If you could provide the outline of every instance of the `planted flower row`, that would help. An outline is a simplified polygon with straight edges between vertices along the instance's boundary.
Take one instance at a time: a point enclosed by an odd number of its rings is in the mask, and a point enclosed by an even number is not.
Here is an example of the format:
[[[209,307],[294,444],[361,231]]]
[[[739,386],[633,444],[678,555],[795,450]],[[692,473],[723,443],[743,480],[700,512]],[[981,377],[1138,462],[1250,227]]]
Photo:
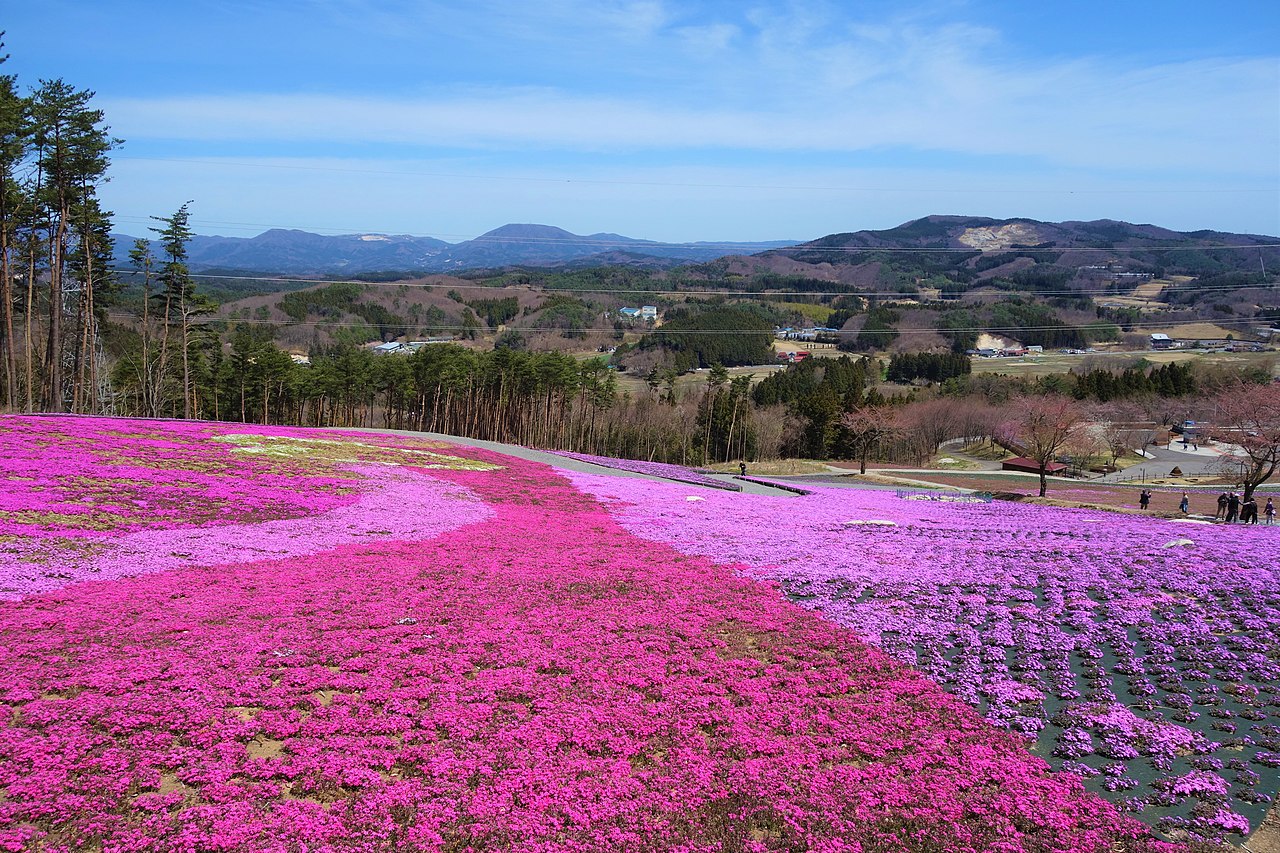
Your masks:
[[[575,484],[615,507],[615,514],[633,533],[727,564],[739,564],[748,575],[779,582],[789,598],[839,623],[931,677],[997,724],[1024,735],[1057,765],[1089,778],[1090,786],[1171,833],[1187,832],[1212,839],[1257,825],[1277,789],[1277,725],[1280,721],[1280,567],[1274,557],[1280,536],[1270,530],[1248,538],[1230,531],[1105,513],[1031,506],[900,501],[892,493],[814,487],[815,495],[799,498],[708,495],[704,502],[686,503],[660,484],[572,473]],[[1210,788],[1182,783],[1205,772],[1222,782]]]

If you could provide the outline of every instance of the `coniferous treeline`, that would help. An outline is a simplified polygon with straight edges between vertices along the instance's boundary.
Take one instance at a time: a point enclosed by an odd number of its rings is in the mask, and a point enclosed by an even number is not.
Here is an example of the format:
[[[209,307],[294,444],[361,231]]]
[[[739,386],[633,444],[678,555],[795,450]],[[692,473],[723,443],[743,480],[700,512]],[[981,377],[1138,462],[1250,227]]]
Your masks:
[[[910,382],[917,379],[925,379],[935,383],[971,373],[972,361],[967,355],[952,353],[921,353],[900,353],[892,356],[887,371],[887,380],[891,382]]]
[[[869,358],[855,360],[846,355],[836,359],[808,359],[770,376],[758,383],[752,394],[753,400],[760,406],[781,405],[793,416],[795,427],[783,445],[785,455],[812,458],[828,458],[844,444],[840,428],[841,416],[871,398],[875,403],[880,395],[867,390],[881,379],[879,363]]]
[[[1093,399],[1104,402],[1116,399],[1152,394],[1164,397],[1178,397],[1193,394],[1197,391],[1194,372],[1189,364],[1173,362],[1165,365],[1154,367],[1130,367],[1118,372],[1104,369],[1096,369],[1074,375],[1072,394],[1078,399]]]
[[[659,347],[673,354],[673,368],[679,372],[716,365],[730,366],[765,364],[772,362],[773,323],[754,306],[728,305],[705,310],[692,309],[687,313],[671,312],[663,326],[638,344],[641,349]]]
[[[601,359],[582,361],[558,352],[525,352],[507,348],[481,352],[455,344],[434,344],[407,356],[383,356],[344,343],[313,353],[309,365],[298,364],[274,344],[270,326],[241,326],[232,330],[229,354],[218,347],[201,348],[192,362],[191,418],[328,427],[373,427],[427,431],[540,447],[693,464],[777,454],[782,429],[776,425],[763,432],[774,437],[766,447],[760,441],[762,422],[779,416],[752,404],[747,377],[729,378],[723,367],[712,370],[706,387],[691,393],[618,394],[615,373]],[[135,382],[124,404],[130,413],[182,417],[182,401],[174,394],[159,411],[146,411],[145,387]]]
[[[111,270],[110,213],[102,209],[97,190],[105,179],[109,152],[120,142],[109,135],[102,112],[91,107],[94,92],[76,89],[62,80],[45,80],[24,94],[14,75],[0,75],[0,313],[0,360],[3,364],[2,404],[11,409],[92,412],[104,406],[105,362],[101,334],[105,311],[117,289]]]

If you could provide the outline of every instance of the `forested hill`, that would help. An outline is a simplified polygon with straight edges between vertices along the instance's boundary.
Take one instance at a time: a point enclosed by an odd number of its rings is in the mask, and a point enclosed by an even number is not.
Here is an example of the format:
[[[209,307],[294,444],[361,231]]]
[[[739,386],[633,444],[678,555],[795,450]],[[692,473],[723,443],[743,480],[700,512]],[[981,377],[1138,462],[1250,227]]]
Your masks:
[[[932,215],[893,228],[832,234],[806,243],[745,257],[723,258],[717,263],[734,274],[770,273],[863,283],[862,279],[875,279],[881,268],[923,278],[937,274],[964,284],[1037,268],[1074,272],[1096,268],[1112,273],[1206,276],[1237,272],[1256,273],[1280,268],[1280,237],[1210,231],[1179,232],[1153,225],[1106,220],[1052,223],[1022,218],[1010,219]]]

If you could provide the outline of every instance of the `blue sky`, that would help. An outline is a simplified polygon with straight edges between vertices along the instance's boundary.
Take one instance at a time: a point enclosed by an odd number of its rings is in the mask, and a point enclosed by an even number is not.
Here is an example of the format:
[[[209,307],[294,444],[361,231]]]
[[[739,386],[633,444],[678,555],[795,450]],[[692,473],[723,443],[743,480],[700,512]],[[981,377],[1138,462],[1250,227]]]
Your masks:
[[[797,239],[895,224],[935,212],[1051,220],[1113,218],[1173,227],[1280,234],[1280,4],[1265,2],[870,2],[664,2],[657,0],[398,2],[375,0],[131,2],[46,0],[7,8],[2,22],[9,59],[3,69],[28,86],[52,77],[95,92],[115,135],[123,138],[103,195],[125,233],[141,233],[150,215],[167,215],[189,198],[199,233],[245,236],[276,226],[335,233],[424,233],[455,242],[512,221],[554,224],[578,233],[610,232],[671,241]]]

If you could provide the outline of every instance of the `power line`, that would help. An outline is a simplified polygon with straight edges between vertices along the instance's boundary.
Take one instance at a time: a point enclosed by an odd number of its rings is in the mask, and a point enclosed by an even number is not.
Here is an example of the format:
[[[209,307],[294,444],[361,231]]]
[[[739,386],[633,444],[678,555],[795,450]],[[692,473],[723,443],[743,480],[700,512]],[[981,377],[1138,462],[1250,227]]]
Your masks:
[[[973,247],[811,246],[797,243],[762,249],[755,253],[771,252],[788,254],[798,252],[875,253],[904,254],[946,254],[1093,253],[1122,253],[1237,250],[1280,248],[1280,243],[1227,244],[1194,246],[1050,247],[1005,247],[991,248]],[[453,237],[465,242],[507,245],[582,246],[641,252],[644,248],[689,249],[740,248],[749,246],[783,241],[699,241],[671,242],[640,239],[609,240],[575,235],[567,237],[546,236],[472,235],[437,232],[432,235],[422,235],[430,239]],[[202,224],[305,231],[316,230],[340,232],[334,236],[363,236],[394,237],[414,235],[388,234],[374,230],[321,228],[314,226],[290,226],[259,223],[241,223],[207,220]],[[151,219],[123,216],[116,218],[144,222]],[[453,243],[451,249],[461,244]]]
[[[890,253],[896,254],[933,253],[962,254],[975,253],[996,255],[1001,254],[1044,253],[1098,253],[1119,252],[1123,253],[1236,250],[1280,248],[1280,243],[1260,243],[1256,244],[1229,244],[1194,246],[1165,246],[1089,247],[1082,246],[1064,247],[1005,247],[984,249],[977,247],[895,247],[843,246],[824,247],[818,246],[792,246],[769,250],[778,253],[811,252]]]
[[[245,162],[217,159],[117,156],[114,161],[161,162],[240,168],[442,178],[548,184],[567,184],[708,189],[739,189],[871,193],[912,193],[929,192],[949,194],[984,194],[1009,193],[1051,195],[1139,195],[1243,193],[1275,192],[1273,188],[1259,187],[1194,189],[1180,188],[1125,189],[1117,188],[1094,189],[1064,188],[970,188],[818,185],[787,185],[658,181],[456,173],[419,170],[364,169],[351,167]]]
[[[208,325],[217,323],[279,326],[284,327],[304,326],[309,327],[358,328],[399,327],[410,329],[450,331],[481,330],[477,327],[452,324],[424,323],[412,321],[398,322],[309,321],[279,321],[255,318],[210,317],[199,320],[197,325]],[[1011,334],[1040,331],[1086,330],[1094,324],[1078,324],[1057,324],[1026,326],[920,327],[897,328],[898,333],[1000,332]],[[692,334],[697,335],[731,334],[736,335],[775,335],[772,330],[749,329],[710,330],[669,329],[660,326],[649,329],[646,333],[676,335]],[[1145,329],[1169,328],[1192,324],[1175,321],[1152,321],[1124,324],[1130,328]],[[1259,325],[1264,322],[1256,319],[1200,321],[1215,326]],[[581,328],[573,331],[613,334],[619,331],[612,326]],[[518,327],[514,331],[536,331],[559,332],[565,330],[559,327]],[[110,311],[107,316],[123,319],[139,320],[138,314]],[[858,334],[856,330],[844,334]],[[1103,321],[1104,325],[1114,325]]]
[[[807,290],[799,291],[656,288],[637,288],[537,287],[538,292],[561,294],[663,295],[700,295],[741,296],[763,299],[782,296],[795,297],[823,297],[856,296],[871,299],[920,299],[919,292],[890,292],[847,290]],[[371,281],[356,279],[323,279],[221,274],[191,273],[194,279],[288,283],[319,285],[354,284],[364,286],[426,289],[479,290],[493,292],[534,287],[523,285],[466,284],[457,282],[393,281]],[[1075,297],[1089,296],[1108,297],[1120,299],[1145,299],[1104,289],[1033,290],[993,288],[988,294],[1006,296]],[[1244,289],[1264,289],[1280,287],[1280,282],[1251,285],[1218,285],[1203,287],[1173,284],[1163,287],[1160,294],[1229,292]],[[954,301],[969,295],[986,295],[976,292],[989,285],[978,284],[972,289],[961,293]],[[111,272],[126,275],[139,275],[140,271],[127,268],[109,268]]]
[[[580,246],[595,246],[621,249],[625,248],[638,250],[646,247],[704,249],[723,247],[738,248],[768,244],[783,248],[799,244],[778,240],[704,241],[671,242],[631,238],[616,240],[593,239],[589,236],[554,237],[493,235],[487,234],[475,235],[440,232],[430,235],[410,235],[384,232],[372,229],[343,229],[314,226],[283,225],[259,223],[242,223],[200,219],[195,225],[217,225],[247,228],[265,228],[275,230],[297,230],[307,232],[327,231],[336,233],[332,236],[372,237],[411,237],[415,239],[438,239],[452,237],[464,242]],[[150,217],[117,216],[116,219],[142,223],[152,221]],[[252,238],[232,237],[223,239],[243,240]],[[448,247],[453,248],[460,244],[452,243]]]

